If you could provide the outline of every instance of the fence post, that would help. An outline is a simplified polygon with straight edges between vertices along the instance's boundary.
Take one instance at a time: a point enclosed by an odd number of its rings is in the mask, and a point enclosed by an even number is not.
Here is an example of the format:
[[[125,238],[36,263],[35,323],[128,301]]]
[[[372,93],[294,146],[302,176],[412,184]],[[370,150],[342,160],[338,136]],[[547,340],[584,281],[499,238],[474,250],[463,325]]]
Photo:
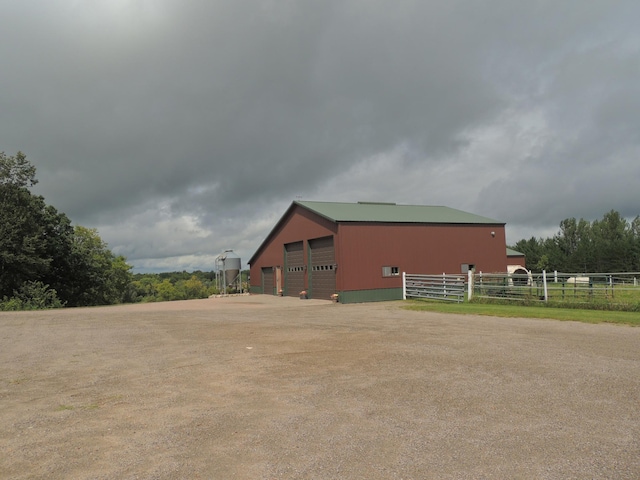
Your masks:
[[[543,283],[544,297],[544,301],[547,302],[548,302],[548,294],[547,283],[546,270],[543,270]]]
[[[558,274],[557,270],[554,270],[554,283],[558,283]]]
[[[403,293],[403,300],[406,300],[406,272],[403,271],[402,275]]]
[[[613,299],[614,295],[614,287],[613,278],[611,274],[609,277],[609,281],[611,289],[611,296]]]
[[[442,275],[443,283],[443,288],[444,296],[447,297],[447,288],[445,272],[444,271]]]
[[[473,270],[468,270],[468,298],[469,302],[472,298],[473,294],[473,283],[474,279]]]

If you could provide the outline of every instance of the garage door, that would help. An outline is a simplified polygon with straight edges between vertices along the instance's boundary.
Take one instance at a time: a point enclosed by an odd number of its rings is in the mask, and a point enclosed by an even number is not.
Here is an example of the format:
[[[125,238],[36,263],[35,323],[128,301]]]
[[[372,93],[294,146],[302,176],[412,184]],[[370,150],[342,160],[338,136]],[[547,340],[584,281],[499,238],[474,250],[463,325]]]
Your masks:
[[[333,237],[326,237],[309,241],[309,245],[311,253],[311,284],[310,289],[312,298],[321,299],[330,299],[332,294],[336,293],[336,281],[335,254]]]
[[[304,278],[305,272],[304,265],[303,242],[290,243],[285,245],[286,260],[285,281],[285,289],[284,294],[288,296],[298,296],[300,292],[304,290]]]
[[[262,269],[262,285],[264,294],[274,295],[275,293],[274,282],[273,267],[267,267]]]

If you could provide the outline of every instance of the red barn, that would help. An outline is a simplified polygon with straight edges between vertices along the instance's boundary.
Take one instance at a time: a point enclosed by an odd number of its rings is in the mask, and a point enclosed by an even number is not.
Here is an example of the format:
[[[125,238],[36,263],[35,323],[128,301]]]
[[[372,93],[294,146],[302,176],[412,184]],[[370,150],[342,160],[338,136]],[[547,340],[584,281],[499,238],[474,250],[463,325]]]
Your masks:
[[[347,203],[295,201],[287,210],[249,261],[251,293],[297,296],[304,290],[310,298],[329,299],[336,292],[342,303],[402,299],[402,272],[424,274],[465,273],[470,269],[487,272],[506,272],[507,266],[505,227],[503,222],[442,206],[425,206],[362,202]]]

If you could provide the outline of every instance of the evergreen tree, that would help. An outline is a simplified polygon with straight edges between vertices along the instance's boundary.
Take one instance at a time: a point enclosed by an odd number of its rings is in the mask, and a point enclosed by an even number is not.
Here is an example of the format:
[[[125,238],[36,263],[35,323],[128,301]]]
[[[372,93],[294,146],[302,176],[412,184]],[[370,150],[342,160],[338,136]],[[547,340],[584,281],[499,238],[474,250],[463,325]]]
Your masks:
[[[560,222],[560,231],[553,238],[522,240],[518,241],[513,248],[525,254],[527,267],[533,270],[556,270],[567,273],[608,272],[640,272],[640,215],[630,223],[616,211],[611,209],[601,220],[590,222],[583,219],[568,218]]]

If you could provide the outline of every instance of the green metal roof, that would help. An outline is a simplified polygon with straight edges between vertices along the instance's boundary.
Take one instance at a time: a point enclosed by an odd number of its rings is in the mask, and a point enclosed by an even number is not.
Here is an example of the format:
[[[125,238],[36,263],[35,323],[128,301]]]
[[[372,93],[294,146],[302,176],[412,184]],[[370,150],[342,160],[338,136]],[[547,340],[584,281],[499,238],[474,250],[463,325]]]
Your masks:
[[[517,251],[513,249],[507,247],[506,250],[507,257],[508,256],[523,256],[526,254]]]
[[[448,224],[504,224],[504,222],[443,206],[398,205],[394,203],[380,203],[368,202],[348,203],[330,202],[299,201],[293,202],[334,222],[369,222],[392,223],[425,223]]]

